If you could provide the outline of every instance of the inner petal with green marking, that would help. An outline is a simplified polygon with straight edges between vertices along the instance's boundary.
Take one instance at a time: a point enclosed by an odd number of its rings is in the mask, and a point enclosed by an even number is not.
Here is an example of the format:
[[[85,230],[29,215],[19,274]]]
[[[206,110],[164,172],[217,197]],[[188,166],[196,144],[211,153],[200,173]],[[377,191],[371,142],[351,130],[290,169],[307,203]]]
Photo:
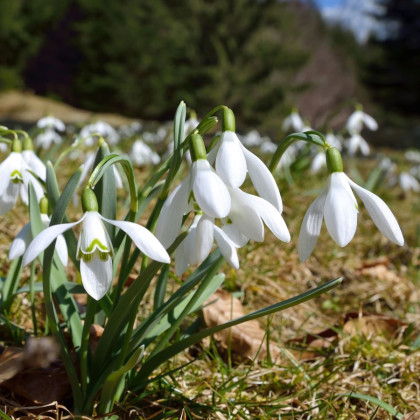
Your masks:
[[[20,171],[16,169],[12,172],[11,171],[10,177],[13,183],[19,183],[23,182],[23,177]]]

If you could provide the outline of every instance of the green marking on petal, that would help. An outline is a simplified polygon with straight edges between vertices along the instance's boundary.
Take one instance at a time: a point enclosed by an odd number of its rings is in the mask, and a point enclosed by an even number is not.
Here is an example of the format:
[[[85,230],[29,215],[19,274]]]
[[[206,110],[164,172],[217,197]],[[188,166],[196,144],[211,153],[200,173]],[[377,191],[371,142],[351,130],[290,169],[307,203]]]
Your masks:
[[[10,175],[12,182],[17,183],[24,181],[21,173],[19,170],[15,169]]]
[[[85,252],[90,253],[94,251],[95,247],[98,247],[99,249],[108,253],[109,251],[108,247],[103,244],[97,239],[95,238],[91,243],[86,249]]]

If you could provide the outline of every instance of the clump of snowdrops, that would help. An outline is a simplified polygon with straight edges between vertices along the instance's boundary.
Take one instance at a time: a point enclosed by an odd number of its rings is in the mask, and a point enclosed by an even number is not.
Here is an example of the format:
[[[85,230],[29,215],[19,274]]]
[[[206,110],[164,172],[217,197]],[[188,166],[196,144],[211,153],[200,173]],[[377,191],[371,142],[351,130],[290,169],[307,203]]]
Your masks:
[[[341,155],[318,131],[290,134],[279,145],[268,168],[259,158],[244,147],[236,136],[234,114],[228,107],[220,106],[210,111],[188,135],[184,136],[185,104],[181,102],[176,113],[173,128],[173,152],[144,185],[137,186],[130,159],[110,152],[106,143],[100,140],[92,172],[81,194],[82,217],[78,220],[67,214],[69,205],[82,179],[83,168],[77,169],[60,192],[56,176],[66,152],[55,162],[44,165],[33,152],[31,138],[24,132],[0,128],[0,140],[11,145],[11,152],[0,165],[0,215],[10,212],[19,198],[28,205],[29,221],[13,242],[8,256],[13,262],[3,284],[0,310],[5,314],[18,293],[29,293],[33,305],[35,293],[43,292],[49,328],[60,346],[60,354],[71,384],[74,414],[107,414],[127,390],[140,393],[149,383],[166,375],[153,373],[172,357],[217,331],[291,307],[328,291],[340,284],[341,279],[335,279],[300,295],[217,326],[200,330],[185,323],[223,283],[224,275],[218,271],[225,260],[234,268],[239,268],[238,249],[250,241],[264,241],[264,223],[280,241],[289,242],[290,235],[282,214],[282,199],[272,172],[289,146],[299,140],[316,146],[326,153],[328,172],[327,184],[305,215],[299,237],[299,257],[304,262],[314,250],[323,220],[331,236],[339,245],[344,246],[353,238],[357,225],[358,205],[352,190],[361,198],[376,225],[389,240],[402,246],[404,240],[397,222],[388,207],[380,198],[357,185],[344,174]],[[122,211],[117,198],[114,165],[121,165],[128,184],[129,206],[122,221],[116,218]],[[177,276],[191,270],[184,283],[168,299],[166,293],[169,276],[173,266]],[[137,315],[142,306],[142,300],[153,283],[154,309],[137,322]],[[103,325],[104,331],[94,352],[89,345],[91,324]],[[221,114],[221,132],[215,135],[207,149],[202,138],[219,123],[216,114]],[[87,293],[86,311],[82,314],[74,299],[74,293]],[[69,282],[65,268],[69,258],[81,282]],[[191,156],[191,167],[181,182],[183,157],[189,151]],[[248,175],[257,194],[245,193],[241,188]],[[21,284],[22,269],[26,264],[31,267],[28,285]],[[138,220],[153,205],[146,227],[139,224]],[[133,281],[127,282],[140,258],[140,272]],[[36,313],[33,308],[34,335],[40,334]],[[77,224],[81,228],[77,237],[72,230]],[[42,269],[38,275],[34,267],[41,263]]]

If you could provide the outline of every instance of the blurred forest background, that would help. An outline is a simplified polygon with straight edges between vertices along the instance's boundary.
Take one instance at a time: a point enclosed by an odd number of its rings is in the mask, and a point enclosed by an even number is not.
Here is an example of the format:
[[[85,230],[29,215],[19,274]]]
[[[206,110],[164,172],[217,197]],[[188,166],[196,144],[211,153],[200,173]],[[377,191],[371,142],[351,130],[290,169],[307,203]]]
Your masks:
[[[165,0],[12,0],[0,0],[0,91],[25,90],[96,112],[114,112],[140,119],[167,120],[172,118],[177,105],[182,99],[201,116],[216,105],[224,104],[234,109],[241,130],[255,128],[275,139],[279,137],[282,120],[295,105],[315,129],[340,128],[356,102],[362,102],[370,114],[374,115],[381,127],[378,133],[370,133],[369,140],[377,145],[399,147],[420,146],[420,2],[416,0],[378,0],[385,12],[375,17],[389,27],[385,36],[373,37],[365,44],[358,44],[352,33],[341,28],[328,26],[322,19],[317,7],[310,1],[248,0],[187,0],[180,2]]]

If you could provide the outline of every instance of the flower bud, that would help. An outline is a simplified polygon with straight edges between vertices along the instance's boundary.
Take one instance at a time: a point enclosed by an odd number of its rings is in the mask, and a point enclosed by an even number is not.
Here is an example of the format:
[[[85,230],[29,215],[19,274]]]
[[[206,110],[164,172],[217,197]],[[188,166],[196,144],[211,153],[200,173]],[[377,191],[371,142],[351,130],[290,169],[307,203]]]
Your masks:
[[[326,159],[328,171],[330,174],[336,172],[343,172],[343,164],[341,155],[338,149],[334,147],[331,147],[327,149],[326,154]]]
[[[229,131],[235,132],[235,118],[234,114],[232,110],[226,107],[224,109],[223,107],[222,122],[222,132]]]
[[[48,210],[49,204],[48,200],[45,196],[43,197],[42,197],[39,203],[40,210],[41,214],[47,214],[48,216]]]
[[[82,208],[84,212],[91,211],[98,211],[98,205],[96,196],[92,189],[88,188],[87,188],[82,192],[82,196],[81,200],[82,204]]]

